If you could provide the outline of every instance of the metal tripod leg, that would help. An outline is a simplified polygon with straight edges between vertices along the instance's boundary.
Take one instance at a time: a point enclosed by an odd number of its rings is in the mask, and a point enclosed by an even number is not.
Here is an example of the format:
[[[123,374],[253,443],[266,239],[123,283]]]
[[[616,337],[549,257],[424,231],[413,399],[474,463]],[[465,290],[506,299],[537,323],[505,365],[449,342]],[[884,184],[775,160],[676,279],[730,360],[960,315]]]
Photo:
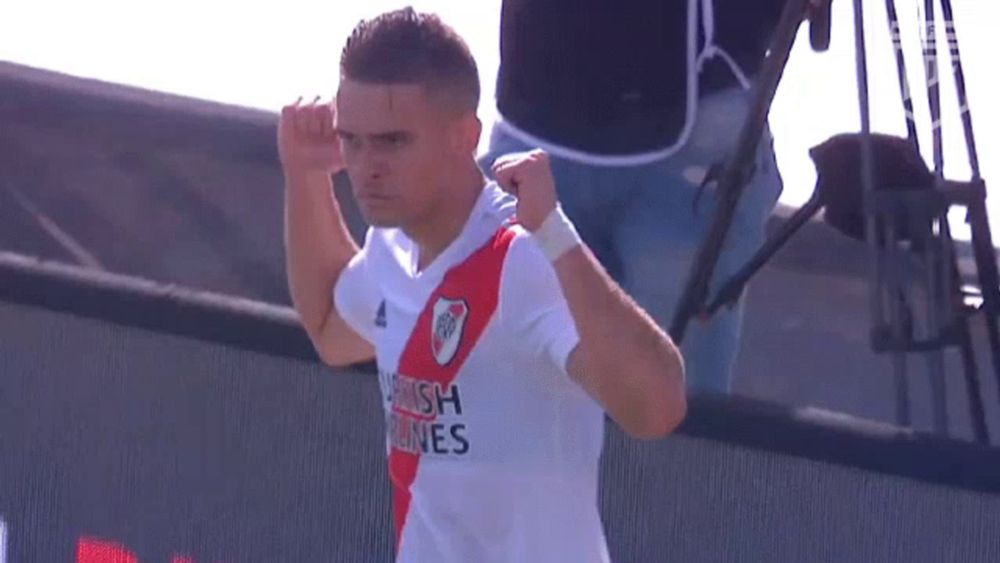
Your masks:
[[[916,126],[913,102],[910,92],[910,88],[904,55],[901,46],[901,31],[895,4],[895,0],[886,0],[886,9],[888,17],[890,35],[893,39],[897,65],[897,75],[906,122],[908,139],[912,142],[919,153],[919,139]]]
[[[789,0],[785,4],[767,56],[753,86],[753,100],[743,125],[731,159],[727,164],[716,189],[717,202],[708,233],[698,249],[669,328],[670,335],[677,343],[682,342],[688,325],[692,318],[702,312],[710,283],[738,203],[757,146],[762,136],[771,104],[793,46],[799,26],[806,17],[808,6],[808,0]]]
[[[721,307],[734,303],[740,296],[745,286],[756,272],[803,226],[824,206],[821,193],[817,190],[806,204],[805,204],[780,226],[777,232],[772,235],[743,267],[726,282],[706,307],[707,314],[711,316]]]
[[[990,350],[992,364],[997,381],[997,390],[1000,395],[1000,333],[997,316],[1000,309],[1000,275],[997,270],[995,251],[992,245],[992,238],[985,207],[985,187],[983,186],[983,197],[979,198],[969,206],[969,221],[972,232],[973,246],[977,271],[984,302],[982,308]]]
[[[865,237],[869,252],[870,267],[869,271],[870,313],[873,323],[882,323],[884,298],[888,297],[891,339],[902,343],[903,332],[900,305],[890,271],[888,276],[883,270],[881,257],[888,251],[879,245],[878,229],[875,214],[870,207],[875,189],[874,156],[872,145],[869,92],[863,4],[862,0],[853,0],[853,9],[856,67],[861,125],[861,152],[860,156],[865,210]],[[896,394],[896,417],[898,425],[910,427],[911,421],[905,352],[893,345],[892,360],[894,383]],[[885,277],[889,277],[889,294],[884,295],[882,282]],[[895,240],[889,240],[887,247],[892,251]]]
[[[901,267],[897,264],[898,254],[894,229],[890,227],[886,229],[886,248],[879,251],[886,253],[888,265],[883,277],[887,283],[888,308],[891,338],[890,350],[891,350],[895,396],[895,404],[897,425],[909,428],[912,424],[910,408],[909,386],[907,353],[901,345],[909,339],[906,331],[909,324],[904,319],[904,312],[907,306],[901,280]]]
[[[981,176],[971,111],[968,99],[961,53],[951,0],[940,0],[943,17],[950,26],[949,43],[954,79],[973,182],[977,183],[980,189],[980,196],[969,208],[969,219],[972,229],[973,246],[979,281],[984,300],[983,309],[990,349],[991,361],[997,381],[997,391],[1000,395],[1000,337],[997,317],[1000,312],[1000,275],[997,270],[995,251],[988,218],[985,207],[986,187]]]
[[[938,349],[925,352],[925,358],[930,386],[931,395],[933,427],[936,433],[947,436],[949,432],[949,420],[947,411],[946,388],[944,373],[944,359],[942,350]]]
[[[948,282],[945,289],[947,297],[951,300],[958,345],[963,366],[963,372],[969,405],[971,421],[974,439],[981,444],[990,444],[985,414],[982,391],[980,385],[978,367],[974,353],[968,318],[961,293],[961,280],[953,241],[947,221],[942,223],[941,236],[943,240],[944,260],[948,267]]]
[[[923,227],[924,263],[926,298],[927,331],[929,338],[938,338],[943,332],[941,317],[948,314],[940,309],[942,304],[946,306],[951,302],[951,295],[946,292],[947,274],[941,245],[944,242],[930,231],[932,223],[930,216],[921,216],[917,221]],[[931,392],[932,416],[934,431],[942,435],[948,435],[947,391],[943,350],[940,346],[924,353]],[[944,223],[947,222],[946,209],[935,218]],[[910,233],[916,233],[919,227],[915,225]]]
[[[909,388],[907,374],[907,359],[905,353],[896,351],[892,354],[893,374],[894,379],[895,399],[896,420],[898,425],[904,427],[910,427],[912,423],[910,409]]]

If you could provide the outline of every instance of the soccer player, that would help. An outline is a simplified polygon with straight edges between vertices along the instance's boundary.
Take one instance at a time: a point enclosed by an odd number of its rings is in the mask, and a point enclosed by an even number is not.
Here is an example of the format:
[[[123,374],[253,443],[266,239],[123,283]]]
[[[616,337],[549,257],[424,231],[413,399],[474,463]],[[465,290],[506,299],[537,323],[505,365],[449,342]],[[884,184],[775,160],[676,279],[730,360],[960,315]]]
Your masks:
[[[609,560],[597,504],[599,458],[602,446],[605,412],[631,436],[650,440],[668,435],[686,415],[683,361],[673,342],[606,274],[559,207],[546,153],[537,150],[508,156],[493,165],[497,183],[487,182],[474,157],[482,125],[475,114],[480,90],[475,62],[463,40],[437,17],[404,8],[360,23],[347,41],[340,59],[341,82],[334,103],[297,103],[283,108],[277,139],[285,177],[287,269],[294,304],[320,357],[339,367],[376,358],[384,402],[398,562],[603,561]],[[363,217],[372,225],[360,250],[349,235],[331,190],[331,174],[346,167]]]

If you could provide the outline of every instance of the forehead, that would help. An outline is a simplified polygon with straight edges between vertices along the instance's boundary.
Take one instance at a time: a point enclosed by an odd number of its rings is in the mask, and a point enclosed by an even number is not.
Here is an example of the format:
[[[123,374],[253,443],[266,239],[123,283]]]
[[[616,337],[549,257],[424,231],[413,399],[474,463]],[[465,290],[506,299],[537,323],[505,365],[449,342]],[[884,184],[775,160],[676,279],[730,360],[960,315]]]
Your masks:
[[[429,120],[433,109],[429,103],[423,87],[419,85],[403,84],[373,84],[344,79],[341,83],[337,96],[337,128],[355,133],[373,133],[414,128]]]

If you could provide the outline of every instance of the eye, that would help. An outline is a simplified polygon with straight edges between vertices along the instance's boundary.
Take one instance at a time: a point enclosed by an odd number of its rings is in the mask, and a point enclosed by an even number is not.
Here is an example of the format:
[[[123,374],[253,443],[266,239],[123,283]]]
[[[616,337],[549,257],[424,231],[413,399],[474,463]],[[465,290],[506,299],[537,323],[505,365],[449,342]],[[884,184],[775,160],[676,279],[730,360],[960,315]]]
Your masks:
[[[407,134],[403,132],[392,132],[377,136],[378,144],[385,148],[399,148],[403,146],[408,142],[409,138]]]
[[[360,147],[360,141],[359,137],[349,133],[339,132],[338,135],[339,138],[344,147],[352,149],[356,149]]]

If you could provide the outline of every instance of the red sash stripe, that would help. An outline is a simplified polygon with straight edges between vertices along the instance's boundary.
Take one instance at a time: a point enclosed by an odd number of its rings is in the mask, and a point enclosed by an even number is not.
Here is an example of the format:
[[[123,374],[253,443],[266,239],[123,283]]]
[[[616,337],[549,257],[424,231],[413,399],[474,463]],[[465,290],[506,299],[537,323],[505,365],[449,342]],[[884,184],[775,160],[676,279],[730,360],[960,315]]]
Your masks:
[[[489,241],[463,262],[451,268],[427,301],[407,342],[399,363],[399,372],[409,377],[436,383],[446,389],[454,381],[459,371],[485,330],[498,305],[501,274],[506,254],[515,235],[513,230],[502,226]],[[459,347],[451,361],[443,366],[437,363],[432,348],[434,305],[441,298],[466,300],[468,311]],[[416,478],[420,455],[392,447],[389,456],[389,472],[393,487],[393,502],[397,552],[398,554],[412,496],[410,489]]]

